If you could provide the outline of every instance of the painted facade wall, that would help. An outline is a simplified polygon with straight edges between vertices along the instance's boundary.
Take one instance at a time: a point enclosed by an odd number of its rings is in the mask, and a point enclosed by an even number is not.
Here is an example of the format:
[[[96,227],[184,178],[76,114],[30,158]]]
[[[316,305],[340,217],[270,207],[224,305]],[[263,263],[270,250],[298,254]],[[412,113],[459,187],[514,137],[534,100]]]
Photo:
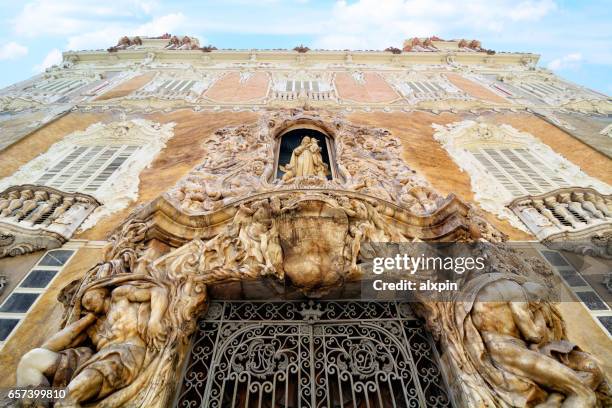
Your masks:
[[[19,102],[19,89],[1,90],[0,97],[4,102],[0,127],[0,178],[12,186],[11,177],[30,162],[43,155],[55,144],[98,123],[105,125],[141,119],[164,126],[172,123],[172,132],[139,168],[137,189],[125,205],[78,230],[64,246],[77,251],[50,284],[6,342],[0,342],[1,387],[13,385],[16,364],[23,353],[41,343],[58,329],[62,312],[57,296],[65,285],[76,279],[102,258],[102,248],[111,233],[121,226],[130,214],[166,192],[204,160],[204,143],[215,137],[215,131],[225,127],[257,124],[265,110],[300,107],[331,112],[354,124],[386,129],[401,141],[402,159],[442,195],[453,194],[465,202],[478,207],[470,177],[434,136],[435,125],[444,126],[469,120],[494,125],[508,125],[533,137],[601,183],[612,185],[611,138],[605,135],[589,136],[596,130],[611,125],[612,104],[608,99],[575,89],[576,100],[559,99],[557,106],[549,99],[536,99],[503,94],[504,84],[510,89],[519,82],[513,78],[532,73],[545,82],[550,75],[522,61],[531,54],[458,57],[449,64],[443,55],[430,61],[417,53],[406,53],[397,58],[389,53],[359,53],[233,52],[225,51],[206,53],[190,50],[176,58],[170,51],[156,50],[150,55],[144,50],[133,54],[89,52],[67,54],[65,68],[56,68],[51,73],[92,72],[101,91],[79,92],[61,103],[70,105],[63,116],[41,114],[57,108],[55,102]],[[271,79],[279,69],[288,77],[294,72],[326,69],[333,72],[331,85],[338,98],[316,101],[300,98],[280,103],[271,96]],[[447,101],[414,102],[402,96],[393,81],[412,70],[443,73],[452,84],[471,97],[455,104]],[[132,98],[160,72],[178,69],[186,66],[211,80],[196,102],[179,98]],[[584,348],[610,363],[612,348],[611,335],[595,322],[582,303],[563,303],[562,310],[573,337]],[[0,259],[0,275],[6,275],[13,284],[6,286],[7,294],[43,253],[39,252],[22,258]],[[485,218],[513,241],[534,241],[535,237],[526,226],[519,227],[484,210]],[[24,134],[24,113],[47,118]],[[122,79],[114,79],[121,72],[130,72]]]

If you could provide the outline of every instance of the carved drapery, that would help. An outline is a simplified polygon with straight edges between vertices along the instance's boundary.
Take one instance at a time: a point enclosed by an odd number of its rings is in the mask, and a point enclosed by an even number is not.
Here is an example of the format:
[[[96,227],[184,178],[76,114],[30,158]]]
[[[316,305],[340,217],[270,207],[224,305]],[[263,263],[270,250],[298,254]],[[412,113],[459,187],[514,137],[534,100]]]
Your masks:
[[[0,194],[0,257],[20,255],[42,249],[51,249],[59,247],[68,240],[87,216],[99,206],[99,202],[90,196],[78,193],[68,193],[45,186],[29,185],[22,185],[9,188]]]
[[[538,239],[559,249],[564,249],[586,254],[608,258],[612,258],[612,195],[603,195],[593,189],[583,188],[564,188],[542,195],[519,198],[511,202],[508,207],[525,223]]]
[[[363,277],[362,264],[375,255],[363,245],[369,242],[408,242],[415,239],[427,241],[468,242],[485,241],[499,243],[506,239],[476,211],[452,196],[443,200],[399,159],[399,143],[387,131],[359,128],[337,121],[325,122],[319,115],[285,111],[262,123],[219,131],[207,144],[208,159],[174,189],[132,215],[112,237],[103,261],[61,294],[67,308],[64,329],[40,347],[23,356],[18,373],[19,386],[46,381],[68,385],[70,401],[64,401],[65,406],[91,398],[106,407],[131,406],[167,406],[175,390],[179,363],[186,354],[189,337],[196,330],[196,319],[207,307],[207,287],[231,281],[268,280],[290,283],[309,296],[316,296]],[[487,301],[485,289],[500,282],[510,286],[525,284],[529,276],[549,276],[545,264],[527,260],[502,245],[487,255],[492,266],[484,276],[466,276],[471,302],[436,302],[421,298],[417,310],[443,348],[443,359],[458,380],[454,388],[472,406],[506,407],[511,401],[522,407],[531,402],[582,398],[590,404],[596,398],[593,390],[603,384],[600,372],[585,353],[581,354],[568,342],[563,329],[543,333],[541,340],[517,333],[509,342],[534,365],[545,364],[548,370],[576,383],[574,387],[551,390],[543,386],[551,379],[542,373],[526,371],[524,380],[504,382],[514,370],[502,348],[491,346],[499,327],[508,327],[513,334],[514,319],[502,313],[481,308]],[[324,180],[309,177],[292,183],[270,182],[273,157],[273,136],[279,130],[310,119],[336,138],[338,165],[345,167],[341,180]],[[65,377],[47,367],[31,366],[37,353],[48,355],[53,366],[60,366],[67,353],[93,356],[82,359],[78,372]],[[122,369],[111,386],[99,389],[100,373]],[[585,364],[571,366],[547,352],[551,348]],[[548,318],[557,316],[550,301],[536,303]],[[21,374],[32,367],[40,370],[38,382]],[[477,315],[497,322],[494,331],[484,325]],[[373,177],[378,184],[363,182],[363,172]],[[537,306],[519,296],[517,300],[528,307]],[[351,171],[350,160],[363,167]],[[590,370],[583,379],[576,373]],[[533,349],[544,345],[542,353]],[[232,143],[225,143],[230,134]]]
[[[256,193],[296,189],[315,189],[353,191],[384,200],[394,204],[409,208],[412,213],[430,214],[443,205],[445,200],[427,186],[425,180],[408,167],[401,158],[401,146],[399,140],[386,130],[352,125],[340,117],[334,117],[310,111],[292,110],[275,112],[264,116],[255,124],[221,129],[204,143],[206,160],[166,195],[169,202],[185,211],[192,214],[212,211]],[[333,180],[315,176],[294,178],[287,181],[274,179],[274,161],[277,138],[284,130],[304,123],[320,129],[333,138],[335,148],[334,157],[339,176]]]

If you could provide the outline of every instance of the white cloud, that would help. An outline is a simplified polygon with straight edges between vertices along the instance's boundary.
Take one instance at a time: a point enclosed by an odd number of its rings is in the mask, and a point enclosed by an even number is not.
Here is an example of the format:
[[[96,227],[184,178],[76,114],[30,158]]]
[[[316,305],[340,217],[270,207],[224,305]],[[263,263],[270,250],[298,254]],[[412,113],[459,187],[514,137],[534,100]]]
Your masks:
[[[582,53],[571,53],[559,58],[552,60],[547,66],[547,68],[553,70],[557,70],[574,69],[579,67],[583,60]]]
[[[184,14],[180,13],[172,13],[154,19],[138,26],[132,26],[119,24],[102,28],[97,30],[87,31],[81,34],[68,37],[67,50],[97,49],[106,48],[116,44],[117,40],[124,35],[131,36],[139,35],[144,36],[151,36],[160,35],[166,33],[176,33],[176,30],[183,28],[186,23],[186,18]],[[191,34],[189,33],[177,33],[180,34]]]
[[[20,58],[28,54],[28,48],[15,42],[10,42],[0,46],[0,60],[12,60]]]
[[[551,12],[557,9],[557,6],[555,2],[551,0],[546,0],[542,1],[524,1],[515,5],[510,10],[509,16],[512,20],[519,21],[536,21],[542,18]]]
[[[61,63],[63,59],[62,52],[58,49],[53,49],[47,54],[41,64],[38,64],[33,67],[33,71],[39,73],[52,66]]]
[[[542,19],[557,8],[553,0],[527,0],[517,4],[512,0],[475,0],[460,2],[453,0],[360,0],[350,3],[345,0],[340,0],[334,6],[331,18],[322,34],[316,36],[315,47],[332,48],[384,48],[391,45],[400,46],[405,38],[416,36],[427,36],[438,35],[443,37],[457,33],[461,36],[467,36],[471,33],[490,34],[501,33],[510,25],[522,22],[532,22]]]
[[[101,28],[120,21],[137,20],[147,16],[157,7],[157,1],[135,0],[81,0],[77,1],[65,0],[34,0],[24,5],[20,13],[12,20],[13,28],[16,34],[32,38],[47,35],[55,35],[60,36],[71,35]]]

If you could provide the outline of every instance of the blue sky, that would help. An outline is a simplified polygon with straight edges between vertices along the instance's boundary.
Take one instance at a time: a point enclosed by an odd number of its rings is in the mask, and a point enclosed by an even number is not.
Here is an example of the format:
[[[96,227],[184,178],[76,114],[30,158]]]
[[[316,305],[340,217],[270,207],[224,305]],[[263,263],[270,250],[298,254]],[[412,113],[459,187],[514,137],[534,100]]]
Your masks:
[[[204,44],[212,44],[219,48],[291,48],[302,43],[312,48],[339,49],[383,49],[389,46],[401,47],[402,41],[407,37],[436,35],[445,39],[456,38],[480,39],[484,47],[502,51],[526,51],[541,54],[540,65],[551,69],[565,78],[612,96],[612,0],[579,1],[559,0],[349,0],[337,1],[294,0],[225,0],[221,1],[185,0],[162,1],[150,0],[30,0],[22,1],[0,0],[0,63],[2,67],[0,87],[25,79],[60,61],[62,51],[78,49],[104,49],[113,45],[121,35],[159,35],[165,32],[194,35]]]

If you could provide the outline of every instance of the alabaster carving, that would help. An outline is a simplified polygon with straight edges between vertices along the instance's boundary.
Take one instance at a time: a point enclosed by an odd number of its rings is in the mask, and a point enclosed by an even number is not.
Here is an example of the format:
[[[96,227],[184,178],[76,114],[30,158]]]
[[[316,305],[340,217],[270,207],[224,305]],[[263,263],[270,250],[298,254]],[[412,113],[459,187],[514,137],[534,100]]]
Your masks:
[[[298,177],[302,177],[315,176],[325,178],[330,174],[329,166],[323,160],[321,154],[321,147],[319,147],[317,139],[306,136],[302,138],[300,145],[293,150],[291,155],[290,162],[280,168],[284,173],[282,180],[286,182],[294,179]]]
[[[423,189],[428,189],[427,183],[401,160],[401,146],[399,140],[386,130],[352,125],[340,117],[332,118],[312,111],[290,110],[265,115],[255,124],[220,129],[204,143],[206,161],[168,193],[170,202],[191,213],[212,211],[248,195],[258,192],[298,188],[317,188],[337,190],[352,190],[384,199],[397,204],[405,204],[423,213],[430,212],[445,200],[433,191],[424,194]],[[275,170],[275,154],[280,135],[285,129],[307,122],[325,132],[332,138],[335,149],[330,155],[339,177],[330,180],[320,175],[294,176],[279,180],[274,178]]]
[[[93,197],[78,193],[67,193],[50,187],[31,185],[13,186],[0,194],[0,258],[6,256],[16,256],[43,249],[51,249],[59,247],[70,238],[79,226],[100,204]]]
[[[524,197],[513,200],[508,206],[525,224],[538,239],[558,249],[571,250],[575,252],[608,258],[612,258],[612,196],[599,194],[596,190],[583,188],[565,188],[541,195]]]
[[[557,177],[564,179],[567,184],[577,186],[593,188],[605,194],[609,194],[612,190],[608,185],[587,175],[578,167],[554,151],[530,134],[519,131],[509,125],[496,125],[468,120],[454,123],[445,126],[434,124],[434,138],[440,142],[461,169],[468,172],[470,176],[472,190],[475,194],[475,199],[484,210],[496,214],[499,218],[508,220],[515,227],[526,230],[524,224],[506,207],[515,197],[512,192],[502,186],[476,159],[472,152],[478,152],[477,148],[490,149],[525,149],[547,166]]]
[[[483,253],[484,243],[497,243],[486,252],[490,267],[483,276],[466,275],[461,301],[449,302],[418,298],[418,311],[442,346],[443,359],[459,382],[455,385],[472,407],[495,407],[542,402],[592,407],[606,385],[597,362],[568,342],[555,309],[546,299],[524,298],[529,276],[550,278],[552,273],[544,263],[526,259],[502,244],[506,238],[476,210],[452,196],[443,200],[401,161],[396,140],[385,130],[356,127],[339,118],[299,111],[265,115],[259,124],[222,129],[204,143],[209,155],[176,188],[136,211],[111,237],[102,262],[92,267],[81,279],[67,286],[59,296],[67,309],[60,332],[22,357],[17,371],[18,386],[49,384],[68,387],[70,397],[59,406],[93,403],[106,407],[135,406],[164,407],[170,403],[197,319],[206,309],[208,287],[232,281],[268,280],[295,287],[307,296],[319,296],[365,276],[364,266],[377,254],[372,243],[422,241],[467,242]],[[290,126],[309,123],[333,137],[342,180],[328,180],[315,176],[296,176],[294,181],[273,180],[275,137]],[[508,298],[491,306],[489,291],[499,291],[498,283],[505,283]],[[351,169],[349,158],[371,174],[367,180]],[[375,184],[378,179],[399,179],[398,184]],[[513,310],[510,301],[522,301],[521,310]],[[550,384],[560,378],[559,386]]]
[[[440,341],[446,354],[443,358],[451,372],[450,377],[465,407],[604,407],[610,400],[610,383],[606,378],[600,362],[568,340],[565,325],[558,309],[546,296],[551,290],[538,281],[547,267],[532,260],[517,259],[517,254],[507,250],[496,250],[492,256],[501,263],[500,268],[467,280],[461,292],[444,302],[422,303],[419,307],[433,333]],[[505,271],[510,265],[514,272]]]
[[[173,135],[174,123],[161,124],[141,119],[134,119],[129,121],[93,124],[83,131],[77,131],[68,135],[50,147],[48,151],[40,155],[21,167],[12,175],[0,181],[0,189],[7,188],[12,185],[34,183],[49,169],[57,162],[71,153],[78,146],[111,146],[134,145],[140,146],[136,153],[130,156],[92,195],[102,204],[87,220],[80,228],[85,229],[90,228],[100,219],[125,207],[138,196],[139,174],[155,157]]]

